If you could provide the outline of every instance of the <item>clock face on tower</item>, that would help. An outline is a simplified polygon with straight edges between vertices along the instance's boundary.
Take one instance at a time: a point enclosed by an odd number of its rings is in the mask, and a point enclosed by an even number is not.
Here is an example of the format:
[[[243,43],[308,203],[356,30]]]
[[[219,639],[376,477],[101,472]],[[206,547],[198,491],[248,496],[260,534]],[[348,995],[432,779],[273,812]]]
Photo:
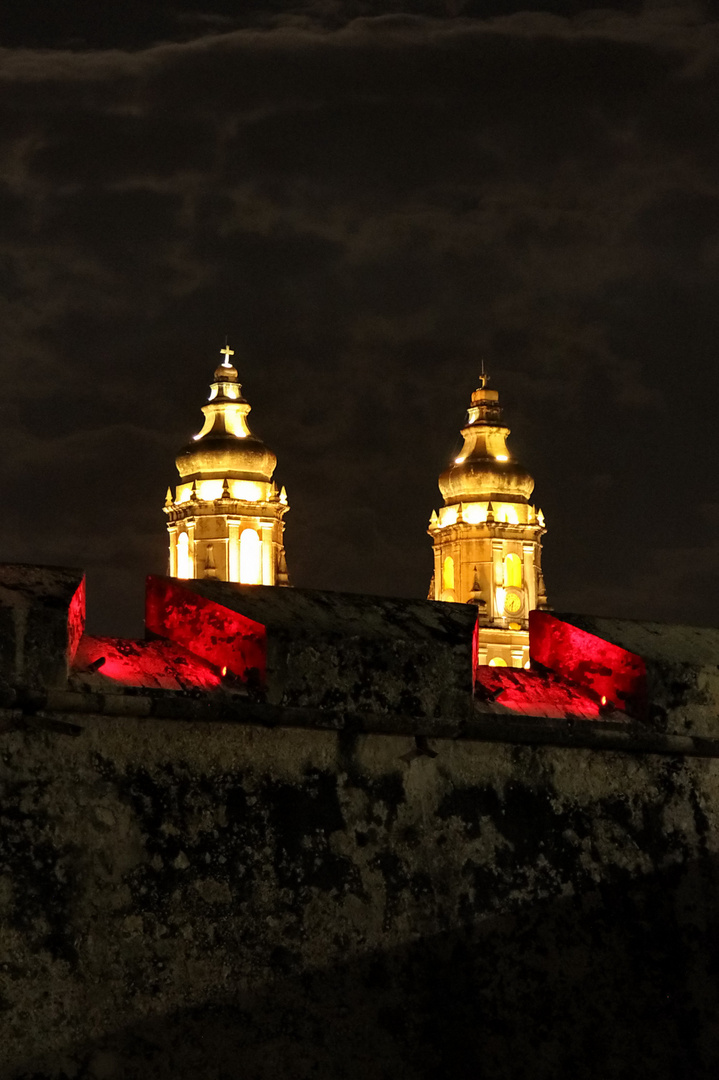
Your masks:
[[[517,615],[522,609],[524,605],[524,599],[521,591],[517,589],[509,588],[505,591],[504,606],[504,613],[508,615]]]

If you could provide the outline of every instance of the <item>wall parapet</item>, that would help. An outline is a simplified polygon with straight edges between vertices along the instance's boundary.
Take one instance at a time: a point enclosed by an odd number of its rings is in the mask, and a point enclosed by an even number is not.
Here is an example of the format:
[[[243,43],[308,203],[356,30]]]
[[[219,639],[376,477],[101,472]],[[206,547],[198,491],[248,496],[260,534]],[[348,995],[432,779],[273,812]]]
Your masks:
[[[717,756],[719,730],[719,631],[535,611],[530,620],[531,671],[484,667],[476,664],[476,613],[473,606],[237,584],[149,577],[145,639],[96,638],[84,634],[84,578],[81,571],[21,566],[0,566],[0,618],[5,631],[0,652],[1,725],[63,723],[76,728],[82,715],[185,720],[414,736],[421,739],[454,739],[586,747],[644,753]]]

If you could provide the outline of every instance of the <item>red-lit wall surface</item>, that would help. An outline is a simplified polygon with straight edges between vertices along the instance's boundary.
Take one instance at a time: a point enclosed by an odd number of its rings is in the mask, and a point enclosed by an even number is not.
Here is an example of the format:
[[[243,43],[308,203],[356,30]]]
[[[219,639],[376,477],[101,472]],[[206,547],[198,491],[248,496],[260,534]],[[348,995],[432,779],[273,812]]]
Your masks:
[[[81,638],[84,632],[86,612],[86,587],[84,576],[70,603],[68,611],[68,633],[67,660],[68,664],[72,664]]]
[[[642,715],[646,707],[646,665],[641,657],[542,611],[531,611],[530,616],[530,654],[531,660],[590,692],[596,698],[636,716]]]
[[[145,624],[148,631],[175,642],[220,670],[226,669],[242,682],[254,686],[264,686],[266,681],[267,654],[266,631],[265,626],[230,609],[198,595],[181,585],[177,580],[151,576],[147,578]]]
[[[132,640],[84,635],[80,640],[70,675],[90,690],[110,689],[112,685],[174,690],[198,689],[213,690],[223,682],[219,670],[172,642],[161,640]]]
[[[75,652],[73,674],[87,685],[117,684],[170,689],[198,688],[208,691],[220,685],[226,676],[250,686],[262,687],[266,682],[267,646],[265,626],[229,608],[198,595],[173,578],[148,577],[146,597],[146,627],[159,639],[143,641],[81,636],[84,620],[84,581],[77,591],[69,609],[69,649]],[[616,708],[637,715],[645,701],[646,673],[642,658],[544,612],[530,613],[530,655],[542,670],[529,671],[475,665],[475,696],[480,708],[492,710],[497,706],[518,715],[596,719],[617,718]]]
[[[509,710],[514,714],[553,718],[566,718],[570,717],[587,720],[620,719],[610,706],[604,707],[594,694],[552,673],[486,666],[478,666],[475,673],[475,698],[477,702],[486,704],[490,712],[496,704]]]

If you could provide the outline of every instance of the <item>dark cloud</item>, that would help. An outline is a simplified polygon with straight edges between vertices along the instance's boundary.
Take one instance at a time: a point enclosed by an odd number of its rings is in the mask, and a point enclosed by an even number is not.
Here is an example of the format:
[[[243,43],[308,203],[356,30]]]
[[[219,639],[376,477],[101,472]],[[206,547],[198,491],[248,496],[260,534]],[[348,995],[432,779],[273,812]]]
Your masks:
[[[396,0],[303,0],[293,3],[282,0],[245,0],[239,5],[233,0],[125,0],[121,9],[110,9],[91,0],[73,0],[72,5],[62,5],[50,0],[24,0],[23,5],[9,5],[0,12],[0,38],[9,47],[56,48],[74,50],[139,49],[170,40],[187,41],[212,33],[224,33],[241,28],[267,30],[283,27],[336,30],[362,18],[379,18],[400,22],[408,16],[441,19],[460,17],[486,19],[516,14],[517,4],[512,0]],[[554,0],[552,11],[555,16],[595,18],[592,6],[577,0]],[[599,17],[614,9],[624,13],[640,13],[644,5],[640,0],[606,0]],[[520,6],[521,13],[544,13],[546,5],[540,0],[525,0]],[[695,5],[684,5],[684,15],[691,15]]]
[[[240,24],[222,5],[166,8],[131,31],[103,21],[73,42],[6,35],[0,67],[0,323],[6,411],[2,435],[7,512],[0,540],[0,557],[87,564],[96,587],[98,626],[125,630],[145,571],[164,568],[164,488],[173,481],[173,453],[199,425],[199,410],[224,332],[231,334],[257,431],[279,454],[278,478],[289,490],[288,551],[296,584],[424,596],[430,567],[426,521],[439,499],[435,480],[452,452],[482,354],[507,402],[514,449],[536,476],[536,498],[548,517],[547,580],[555,606],[712,621],[711,593],[699,581],[713,574],[715,521],[699,508],[713,504],[718,450],[715,425],[719,202],[717,152],[719,28],[695,9],[540,9],[466,3],[438,12],[429,5],[382,13],[371,5],[249,6]]]

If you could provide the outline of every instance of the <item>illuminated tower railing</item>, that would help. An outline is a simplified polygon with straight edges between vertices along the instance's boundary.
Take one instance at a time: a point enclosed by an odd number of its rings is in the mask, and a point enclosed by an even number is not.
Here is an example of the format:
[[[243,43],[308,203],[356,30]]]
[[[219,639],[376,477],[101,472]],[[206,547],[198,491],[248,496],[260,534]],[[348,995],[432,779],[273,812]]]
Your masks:
[[[205,419],[202,429],[175,459],[180,479],[174,494],[169,487],[164,510],[168,517],[170,575],[181,578],[212,578],[249,584],[288,585],[284,542],[284,514],[289,510],[285,488],[278,490],[272,478],[276,464],[276,455],[251,432],[247,422],[250,406],[242,394],[237,371],[230,361],[233,351],[225,345],[223,362],[216,368],[208,402],[202,409]]]
[[[488,376],[482,371],[479,388],[473,392],[467,422],[462,431],[464,447],[438,480],[445,504],[431,515],[429,531],[434,547],[434,571],[429,598],[444,601],[476,604],[479,615],[479,662],[502,666],[523,667],[528,661],[528,614],[532,608],[546,608],[547,602],[541,566],[541,538],[545,532],[543,514],[528,502],[535,484],[530,474],[512,459],[505,442],[511,430],[502,423],[498,392],[487,389]]]

